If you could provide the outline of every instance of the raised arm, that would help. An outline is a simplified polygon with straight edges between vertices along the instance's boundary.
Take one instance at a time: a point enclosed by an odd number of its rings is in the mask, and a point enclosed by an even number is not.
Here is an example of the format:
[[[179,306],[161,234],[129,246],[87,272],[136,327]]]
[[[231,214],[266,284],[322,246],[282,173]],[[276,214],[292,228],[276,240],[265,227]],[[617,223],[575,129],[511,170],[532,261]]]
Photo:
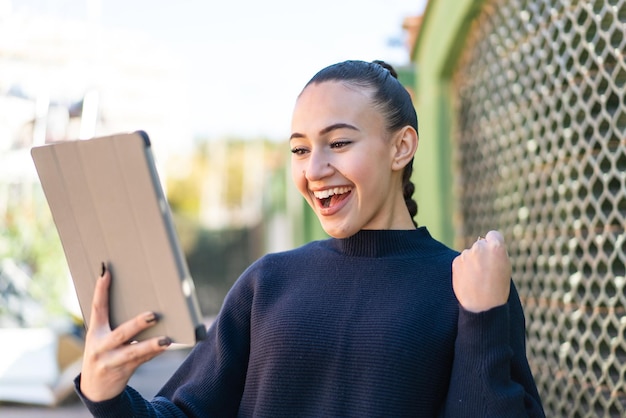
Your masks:
[[[479,416],[484,417],[545,417],[533,377],[527,362],[525,344],[525,318],[518,295],[510,279],[511,267],[501,233],[491,230],[484,239],[479,238],[469,250],[465,250],[453,263],[453,288],[460,305],[459,310],[458,328],[452,372],[446,403],[441,415],[447,417]]]

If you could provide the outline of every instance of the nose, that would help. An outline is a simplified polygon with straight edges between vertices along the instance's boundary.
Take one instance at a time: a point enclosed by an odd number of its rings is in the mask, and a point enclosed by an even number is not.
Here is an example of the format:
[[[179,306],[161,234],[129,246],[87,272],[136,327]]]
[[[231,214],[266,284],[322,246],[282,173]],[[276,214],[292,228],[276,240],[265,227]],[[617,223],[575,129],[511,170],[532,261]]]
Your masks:
[[[312,181],[316,181],[332,175],[334,169],[331,163],[331,160],[329,155],[322,151],[312,151],[308,160],[304,173],[307,180]]]

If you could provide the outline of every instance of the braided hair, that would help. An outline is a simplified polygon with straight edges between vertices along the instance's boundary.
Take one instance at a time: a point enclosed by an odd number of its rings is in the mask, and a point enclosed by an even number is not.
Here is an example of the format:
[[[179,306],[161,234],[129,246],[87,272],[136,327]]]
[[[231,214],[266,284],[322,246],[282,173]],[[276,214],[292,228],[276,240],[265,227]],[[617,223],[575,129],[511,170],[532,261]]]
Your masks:
[[[418,133],[418,124],[417,115],[410,96],[407,90],[397,79],[398,75],[394,68],[386,62],[377,60],[372,62],[349,60],[326,67],[317,73],[306,85],[316,84],[328,81],[338,81],[373,90],[373,105],[378,107],[386,122],[386,127],[389,132],[394,132],[408,125],[414,128]],[[418,210],[417,202],[413,199],[415,187],[411,180],[413,168],[413,157],[404,168],[402,175],[402,186],[405,203],[415,226],[418,226],[415,220]]]

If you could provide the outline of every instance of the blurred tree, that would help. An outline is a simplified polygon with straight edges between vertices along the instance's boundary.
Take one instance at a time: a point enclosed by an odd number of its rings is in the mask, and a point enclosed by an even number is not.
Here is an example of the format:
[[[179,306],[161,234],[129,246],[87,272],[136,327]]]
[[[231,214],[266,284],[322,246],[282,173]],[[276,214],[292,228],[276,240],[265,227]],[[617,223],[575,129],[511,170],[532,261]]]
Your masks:
[[[25,327],[46,326],[70,314],[67,305],[68,293],[74,291],[69,286],[69,274],[63,250],[51,215],[40,188],[33,190],[32,199],[14,199],[0,215],[0,286],[2,302],[0,306],[0,326],[20,326]]]
[[[230,138],[222,141],[198,141],[193,153],[185,159],[178,157],[167,166],[165,184],[166,193],[173,214],[178,236],[187,259],[191,275],[195,282],[201,309],[204,315],[210,316],[216,314],[228,289],[243,270],[265,251],[264,220],[277,211],[285,211],[284,171],[289,154],[286,145],[266,140],[247,140]]]
[[[237,228],[254,226],[263,215],[264,205],[263,200],[279,198],[279,200],[270,202],[271,210],[280,205],[284,208],[284,196],[275,196],[269,193],[270,189],[275,187],[276,179],[283,177],[289,154],[286,145],[265,139],[250,140],[230,138],[219,141],[197,141],[193,154],[187,157],[178,157],[170,161],[167,168],[166,191],[171,210],[178,215],[188,217],[203,224],[209,228]]]

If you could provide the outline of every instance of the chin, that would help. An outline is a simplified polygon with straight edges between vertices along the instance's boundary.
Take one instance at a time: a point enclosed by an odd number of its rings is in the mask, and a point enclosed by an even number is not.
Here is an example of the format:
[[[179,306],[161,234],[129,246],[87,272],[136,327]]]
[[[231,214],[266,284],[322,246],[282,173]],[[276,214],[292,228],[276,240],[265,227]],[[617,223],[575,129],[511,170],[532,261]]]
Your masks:
[[[347,238],[357,233],[359,229],[355,230],[349,227],[330,225],[324,225],[322,222],[322,227],[327,234],[332,237],[338,239]]]

